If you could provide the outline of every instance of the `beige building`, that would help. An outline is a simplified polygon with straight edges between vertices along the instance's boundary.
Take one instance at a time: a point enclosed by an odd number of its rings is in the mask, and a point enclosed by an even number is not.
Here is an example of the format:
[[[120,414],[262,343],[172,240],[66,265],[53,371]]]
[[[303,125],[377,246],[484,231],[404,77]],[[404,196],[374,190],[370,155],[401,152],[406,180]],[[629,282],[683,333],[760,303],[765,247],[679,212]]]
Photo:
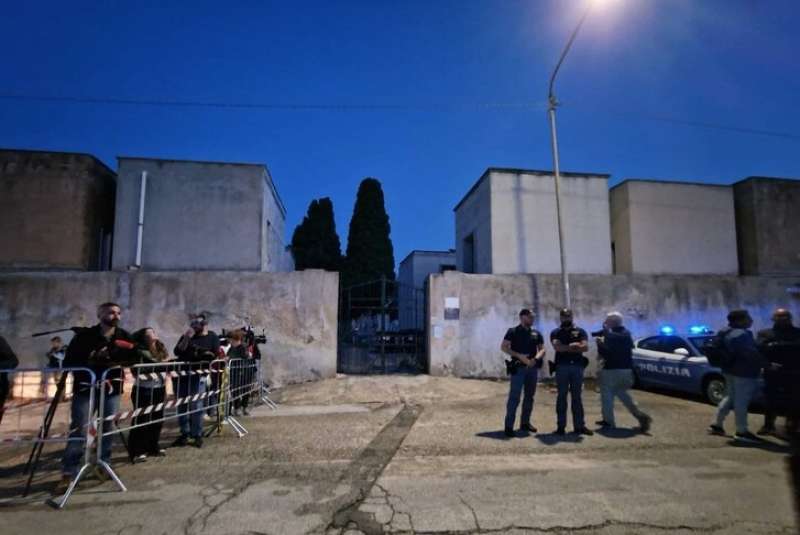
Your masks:
[[[11,271],[38,270],[73,270],[80,271],[109,269],[114,218],[115,173],[99,160],[89,154],[42,151],[14,150],[0,150],[0,249],[3,253],[0,259],[0,270]]]
[[[736,230],[733,189],[729,186],[631,179],[624,181],[610,189],[611,233],[615,272],[629,274],[734,274],[738,273]]]
[[[488,168],[455,208],[456,244],[456,263],[459,271],[470,273],[512,274],[517,273],[560,273],[560,265],[554,180],[552,172],[548,171],[496,168]],[[566,246],[567,268],[570,273],[607,274],[612,273],[610,226],[607,174],[564,172],[562,176],[564,235]]]

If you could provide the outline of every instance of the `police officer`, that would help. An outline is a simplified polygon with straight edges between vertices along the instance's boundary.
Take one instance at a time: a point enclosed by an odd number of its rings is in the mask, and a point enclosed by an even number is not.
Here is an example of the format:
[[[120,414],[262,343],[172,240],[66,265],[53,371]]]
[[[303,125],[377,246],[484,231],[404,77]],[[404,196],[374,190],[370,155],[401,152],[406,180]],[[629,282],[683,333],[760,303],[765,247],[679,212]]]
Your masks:
[[[550,339],[556,353],[555,359],[557,391],[557,429],[554,434],[564,435],[566,426],[567,394],[571,394],[571,406],[574,432],[589,436],[595,434],[585,424],[582,400],[582,391],[584,370],[588,363],[588,359],[582,354],[588,350],[588,337],[585,330],[576,326],[573,321],[573,312],[566,308],[560,311],[560,326],[551,332]]]
[[[512,358],[507,363],[510,379],[510,384],[504,428],[505,436],[510,437],[515,436],[513,428],[520,396],[524,392],[521,415],[520,430],[524,432],[536,433],[537,429],[531,424],[531,419],[535,392],[538,380],[538,371],[542,366],[545,353],[543,336],[538,331],[532,328],[534,320],[534,315],[529,309],[522,309],[519,314],[520,325],[508,330],[501,345],[501,351]]]
[[[792,324],[792,315],[789,310],[782,308],[777,308],[772,315],[773,327],[759,331],[757,337],[757,342],[760,350],[769,362],[764,374],[767,405],[763,427],[758,431],[758,435],[768,435],[776,433],[775,424],[777,412],[785,412],[785,409],[800,406],[800,401],[791,398],[797,397],[796,391],[800,376],[800,329]],[[797,421],[796,415],[787,414],[787,427],[795,427],[789,432],[796,431]]]

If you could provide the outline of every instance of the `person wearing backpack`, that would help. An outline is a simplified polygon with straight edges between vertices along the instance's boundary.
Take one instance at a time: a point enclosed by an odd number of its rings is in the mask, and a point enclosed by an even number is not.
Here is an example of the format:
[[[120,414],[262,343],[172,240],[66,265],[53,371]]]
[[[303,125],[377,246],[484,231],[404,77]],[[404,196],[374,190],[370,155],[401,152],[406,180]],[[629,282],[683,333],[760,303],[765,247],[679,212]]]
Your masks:
[[[730,312],[727,317],[729,326],[717,335],[723,350],[720,364],[726,383],[726,395],[718,406],[715,422],[709,426],[709,433],[725,437],[724,421],[732,409],[735,414],[736,431],[733,439],[743,442],[754,443],[761,441],[748,430],[747,416],[750,403],[757,392],[759,375],[766,364],[766,359],[761,355],[750,327],[752,327],[753,321],[747,310],[737,309]]]

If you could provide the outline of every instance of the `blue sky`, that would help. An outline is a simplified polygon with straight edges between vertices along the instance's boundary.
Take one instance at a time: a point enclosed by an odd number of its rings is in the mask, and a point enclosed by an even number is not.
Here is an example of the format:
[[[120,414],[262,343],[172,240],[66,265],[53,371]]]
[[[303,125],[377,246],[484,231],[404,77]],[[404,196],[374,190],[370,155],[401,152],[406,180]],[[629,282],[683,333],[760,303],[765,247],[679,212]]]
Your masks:
[[[382,180],[398,263],[411,249],[446,249],[453,246],[453,207],[488,166],[548,169],[552,167],[545,104],[548,76],[585,3],[581,0],[275,1],[199,2],[195,1],[5,2],[0,20],[0,95],[269,105],[273,108],[128,105],[0,98],[0,147],[89,152],[115,168],[117,155],[266,163],[288,208],[287,241],[313,197],[332,197],[343,247],[359,181],[368,175]],[[590,15],[558,78],[559,132],[563,170],[611,173],[612,184],[628,177],[729,183],[751,175],[800,177],[800,70],[798,66],[800,4],[795,0],[611,0]],[[768,135],[688,125],[683,122],[773,132]]]

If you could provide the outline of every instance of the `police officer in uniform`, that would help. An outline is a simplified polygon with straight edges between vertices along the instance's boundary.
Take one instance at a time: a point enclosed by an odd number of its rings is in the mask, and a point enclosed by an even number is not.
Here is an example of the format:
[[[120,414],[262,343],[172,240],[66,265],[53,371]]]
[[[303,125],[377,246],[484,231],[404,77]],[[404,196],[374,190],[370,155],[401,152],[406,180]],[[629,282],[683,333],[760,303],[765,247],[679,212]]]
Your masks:
[[[775,434],[775,420],[778,412],[786,413],[795,407],[800,407],[800,399],[797,394],[800,372],[800,328],[793,325],[791,311],[779,307],[772,315],[773,327],[758,332],[757,341],[760,350],[769,362],[764,373],[767,407],[765,414],[764,426],[758,431],[759,435]],[[797,432],[797,414],[787,414],[787,429],[790,433]]]
[[[536,433],[537,429],[531,424],[531,419],[535,392],[538,380],[538,371],[542,366],[545,353],[543,336],[538,331],[532,328],[534,320],[534,315],[529,309],[522,309],[519,314],[520,324],[508,330],[501,345],[501,351],[512,358],[507,363],[508,371],[510,375],[510,386],[504,428],[505,436],[514,437],[514,423],[521,393],[524,393],[521,414],[520,431]]]
[[[560,326],[551,332],[550,339],[556,353],[555,359],[557,391],[557,429],[555,434],[564,436],[566,425],[567,395],[571,394],[571,404],[574,432],[588,436],[595,434],[585,424],[582,400],[582,391],[584,370],[589,360],[582,354],[588,350],[588,337],[585,330],[576,326],[573,322],[573,314],[571,310],[565,308],[560,311]]]

